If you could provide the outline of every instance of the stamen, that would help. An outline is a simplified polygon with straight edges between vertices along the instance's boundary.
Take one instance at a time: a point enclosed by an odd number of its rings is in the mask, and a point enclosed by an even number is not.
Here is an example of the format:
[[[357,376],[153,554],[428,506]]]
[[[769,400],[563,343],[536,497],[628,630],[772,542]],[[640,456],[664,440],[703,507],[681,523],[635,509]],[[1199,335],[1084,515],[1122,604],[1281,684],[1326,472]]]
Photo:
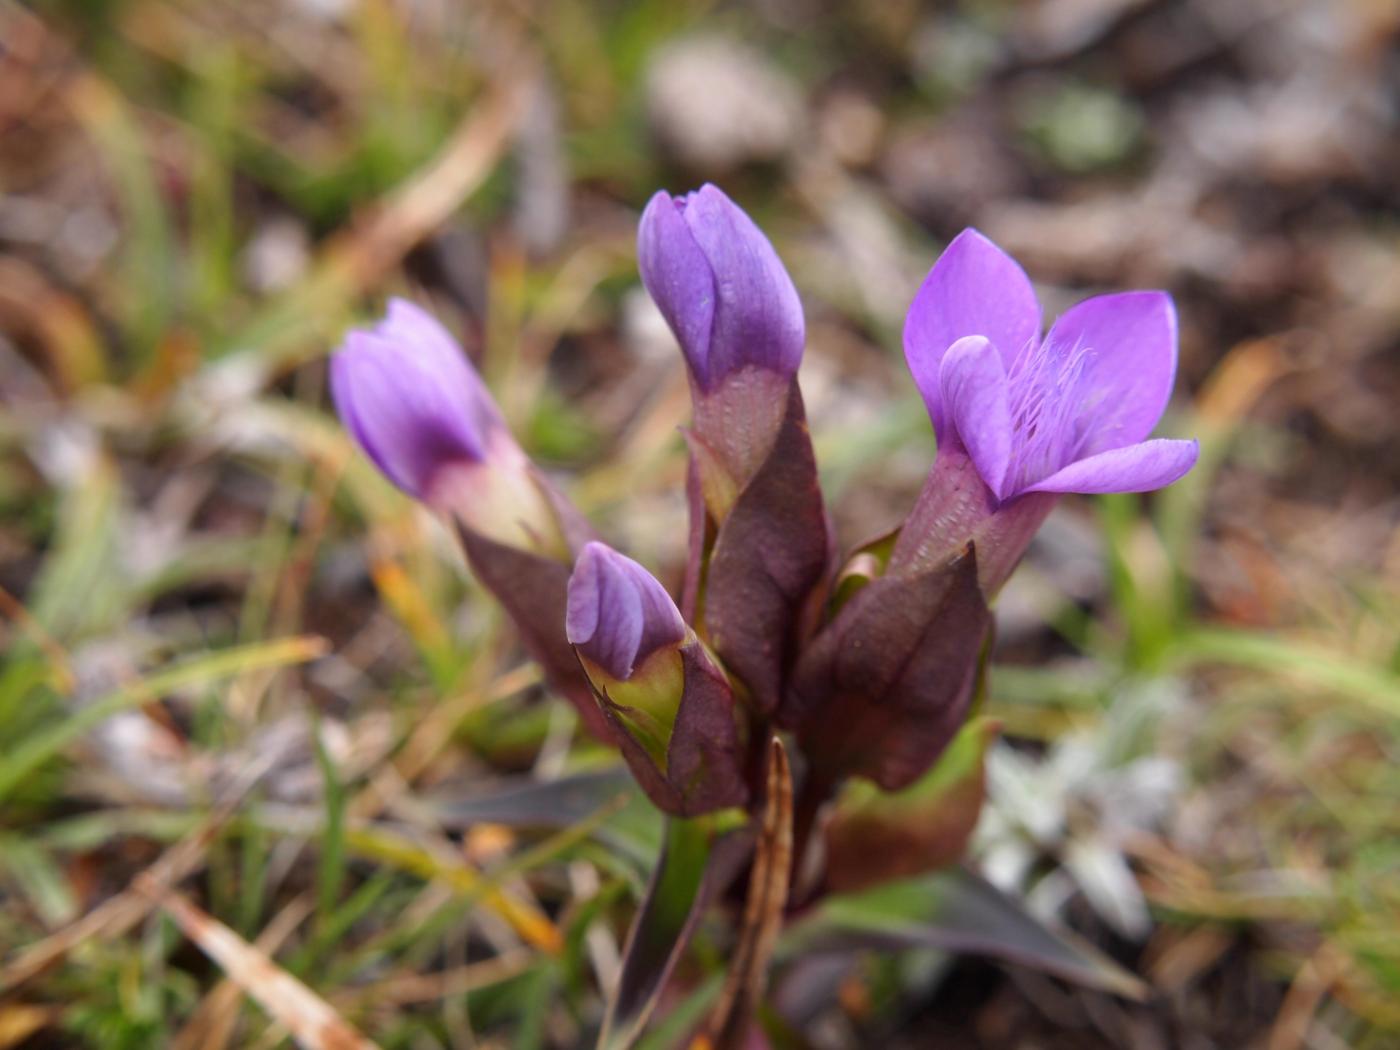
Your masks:
[[[1017,356],[1008,374],[1011,422],[1013,431],[1012,454],[1003,490],[1007,497],[1046,477],[1079,458],[1090,432],[1087,422],[1093,418],[1095,404],[1103,395],[1089,388],[1085,381],[1095,350],[1078,344],[1068,348],[1033,342],[1026,345]]]

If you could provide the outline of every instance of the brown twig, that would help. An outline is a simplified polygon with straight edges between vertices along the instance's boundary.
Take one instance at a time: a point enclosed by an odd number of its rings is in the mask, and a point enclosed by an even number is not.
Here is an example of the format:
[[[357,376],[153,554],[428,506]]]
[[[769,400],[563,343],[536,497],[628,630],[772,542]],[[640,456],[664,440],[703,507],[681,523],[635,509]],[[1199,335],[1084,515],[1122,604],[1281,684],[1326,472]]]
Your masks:
[[[707,1025],[707,1040],[717,1050],[738,1048],[766,984],[767,968],[777,939],[787,898],[793,854],[793,792],[790,768],[784,746],[778,736],[771,736],[766,780],[767,792],[740,934],[720,1000]]]

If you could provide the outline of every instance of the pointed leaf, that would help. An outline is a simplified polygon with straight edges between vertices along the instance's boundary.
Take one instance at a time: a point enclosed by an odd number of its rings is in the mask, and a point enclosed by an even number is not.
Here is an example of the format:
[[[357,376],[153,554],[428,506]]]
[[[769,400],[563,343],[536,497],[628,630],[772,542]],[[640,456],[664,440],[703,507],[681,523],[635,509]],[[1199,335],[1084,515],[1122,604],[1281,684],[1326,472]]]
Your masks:
[[[473,571],[509,614],[527,651],[543,668],[551,684],[574,705],[588,730],[598,739],[611,743],[613,732],[594,699],[592,691],[565,633],[568,582],[572,567],[563,562],[495,541],[459,523],[456,528]]]
[[[832,557],[830,534],[800,392],[794,379],[788,389],[785,415],[768,455],[718,527],[703,584],[703,621],[708,639],[730,670],[747,685],[760,710],[771,713],[777,706],[809,602],[822,581]]]
[[[748,797],[734,698],[726,677],[695,638],[667,658],[679,656],[682,690],[668,741],[663,740],[664,753],[659,756],[638,734],[639,721],[607,693],[597,692],[598,702],[611,726],[620,751],[648,797],[665,812],[675,816],[692,817],[723,808],[744,805]]]
[[[752,847],[752,836],[746,829],[716,836],[713,820],[668,819],[666,837],[643,902],[627,937],[619,982],[610,1000],[598,1043],[599,1050],[623,1050],[634,1043],[643,1030],[708,904],[734,880]]]
[[[783,957],[806,956],[819,952],[924,947],[958,953],[979,955],[1034,969],[1085,986],[1140,1000],[1147,994],[1145,983],[1070,933],[1051,929],[1027,911],[1022,903],[965,869],[957,868],[852,894],[829,897],[809,918],[790,929],[780,950]]]
[[[635,785],[627,770],[618,765],[607,769],[580,773],[547,781],[510,779],[493,786],[490,790],[463,798],[440,794],[426,800],[436,822],[447,828],[459,830],[480,822],[520,827],[558,828],[568,826],[583,820],[620,797],[634,793]]]
[[[971,550],[943,566],[913,577],[887,576],[871,581],[854,594],[804,652],[779,716],[782,724],[795,729],[814,768],[829,781],[852,775],[867,777],[889,791],[906,787],[927,771],[956,734],[968,715],[982,644],[992,619],[978,584],[976,559]]]

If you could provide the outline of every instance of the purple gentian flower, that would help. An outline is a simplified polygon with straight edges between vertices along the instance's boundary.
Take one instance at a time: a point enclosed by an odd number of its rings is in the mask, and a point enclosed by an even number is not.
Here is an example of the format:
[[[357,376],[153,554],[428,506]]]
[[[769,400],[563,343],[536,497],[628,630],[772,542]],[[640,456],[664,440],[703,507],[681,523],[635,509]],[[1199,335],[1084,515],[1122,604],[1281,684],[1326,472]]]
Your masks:
[[[581,551],[568,586],[566,629],[568,639],[580,653],[616,680],[625,681],[657,650],[678,645],[687,636],[687,627],[669,593],[642,565],[597,541],[588,543]]]
[[[1172,299],[1164,292],[1140,291],[1094,297],[1071,308],[1041,337],[1041,311],[1030,281],[1017,263],[976,230],[966,229],[949,245],[919,289],[906,320],[904,339],[907,361],[927,405],[940,443],[964,450],[997,501],[1004,503],[1026,493],[1100,493],[1149,491],[1175,482],[1195,465],[1199,450],[1197,441],[1146,440],[1164,412],[1172,390],[1177,361],[1177,325]]]
[[[806,332],[799,296],[771,243],[751,219],[718,188],[709,184],[681,198],[658,191],[643,212],[638,235],[639,268],[645,286],[678,339],[694,379],[704,393],[712,391],[725,377],[749,365],[790,377],[798,370]]]
[[[394,484],[415,498],[431,501],[434,485],[446,466],[479,463],[496,454],[518,452],[486,387],[452,336],[428,312],[403,299],[391,299],[384,319],[370,329],[351,331],[330,361],[331,392],[342,421],[365,452]]]

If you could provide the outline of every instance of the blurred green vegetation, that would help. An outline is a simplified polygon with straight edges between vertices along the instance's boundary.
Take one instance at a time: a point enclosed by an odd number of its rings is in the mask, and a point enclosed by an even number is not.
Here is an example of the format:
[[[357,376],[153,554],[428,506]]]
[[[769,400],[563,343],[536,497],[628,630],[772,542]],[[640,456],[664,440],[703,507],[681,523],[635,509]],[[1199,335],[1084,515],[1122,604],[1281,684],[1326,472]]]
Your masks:
[[[1244,254],[1217,263],[1218,242],[1166,219],[1181,258],[1144,240],[1131,208],[1084,217],[1085,201],[1132,200],[1150,173],[1225,164],[1188,155],[1162,119],[1164,97],[1189,99],[1249,63],[1251,32],[1211,37],[1175,71],[1151,74],[1118,7],[1200,19],[1199,4],[1099,5],[1105,27],[1054,40],[1014,3],[196,3],[190,0],[0,6],[0,1046],[266,1046],[287,1042],[132,882],[143,872],[194,900],[383,1046],[577,1046],[595,1026],[617,948],[660,833],[635,805],[542,839],[480,826],[458,840],[422,798],[466,793],[505,773],[554,774],[608,763],[519,661],[499,614],[466,574],[446,537],[356,455],[327,408],[322,356],[391,292],[433,304],[476,354],[521,438],[612,534],[674,577],[683,538],[682,377],[638,309],[632,242],[636,211],[655,189],[716,178],[773,234],[806,299],[812,337],[805,373],[818,447],[846,541],[892,523],[932,454],[925,415],[898,361],[899,308],[938,245],[964,223],[1064,209],[1060,226],[1078,231],[1027,256],[1029,270],[1062,294],[1101,284],[1161,282],[1179,294],[1184,340],[1183,395],[1170,430],[1201,437],[1202,465],[1181,486],[1072,505],[1089,542],[1089,586],[1067,578],[1052,549],[1032,560],[1021,599],[1035,625],[1007,632],[987,713],[1033,753],[1071,732],[1119,732],[1107,713],[1149,689],[1185,700],[1113,739],[1123,761],[1169,755],[1187,776],[1176,816],[1124,846],[1158,927],[1145,947],[1118,942],[1083,908],[1065,914],[1166,993],[1134,1011],[1174,1037],[1195,1023],[1235,1044],[1393,1046],[1400,1037],[1400,550],[1394,539],[1394,413],[1379,452],[1309,407],[1301,390],[1324,373],[1373,368],[1288,342],[1319,331],[1350,346],[1394,346],[1395,319],[1318,277],[1301,290],[1274,274],[1313,273],[1343,247],[1398,273],[1393,236],[1297,247],[1315,271]],[[1338,161],[1340,174],[1225,173],[1191,198],[1226,243],[1289,250],[1285,223],[1395,229],[1396,200]],[[718,160],[705,124],[691,120],[725,85],[702,75],[658,112],[662,55],[696,31],[752,47],[799,109],[768,140],[742,141]],[[933,999],[934,968],[902,957],[864,962],[836,1006],[843,1031],[894,1034]],[[703,938],[675,1031],[717,988],[722,949]],[[1198,1013],[1251,989],[1231,1024]],[[1103,258],[1105,224],[1129,247]]]

